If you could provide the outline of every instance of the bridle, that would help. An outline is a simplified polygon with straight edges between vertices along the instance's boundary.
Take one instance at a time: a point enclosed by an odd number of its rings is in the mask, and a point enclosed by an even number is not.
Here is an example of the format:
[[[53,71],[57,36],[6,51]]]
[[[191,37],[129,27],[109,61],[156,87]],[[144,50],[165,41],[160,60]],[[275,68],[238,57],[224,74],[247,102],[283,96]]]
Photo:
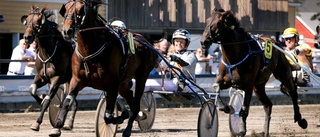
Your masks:
[[[70,1],[67,3],[62,5],[62,6],[59,12],[62,17],[63,15],[63,22],[67,19],[72,20],[72,24],[69,29],[72,28],[70,29],[75,30],[72,32],[73,37],[73,41],[76,41],[76,33],[80,30],[80,26],[83,24],[84,18],[86,14],[87,10],[88,2],[81,0],[72,0],[74,1]],[[81,2],[84,3],[84,8],[79,11],[79,16],[76,12],[77,4],[77,2]],[[65,14],[67,10],[66,10],[65,6],[72,2],[73,2],[69,9],[74,8],[73,11],[75,12],[71,13]],[[63,33],[65,31],[63,27],[62,29]]]
[[[39,32],[40,33],[42,26],[44,23],[45,19],[44,15],[40,12],[39,13],[40,8],[38,7],[36,7],[36,8],[32,10],[29,14],[30,15],[32,15],[31,18],[28,23],[26,22],[25,21],[26,25],[26,29],[29,28],[32,30],[32,40],[33,40],[38,37]],[[41,16],[41,22],[38,22],[37,25],[34,26],[33,22],[35,15],[37,15]],[[26,38],[28,38],[28,36],[23,36]]]

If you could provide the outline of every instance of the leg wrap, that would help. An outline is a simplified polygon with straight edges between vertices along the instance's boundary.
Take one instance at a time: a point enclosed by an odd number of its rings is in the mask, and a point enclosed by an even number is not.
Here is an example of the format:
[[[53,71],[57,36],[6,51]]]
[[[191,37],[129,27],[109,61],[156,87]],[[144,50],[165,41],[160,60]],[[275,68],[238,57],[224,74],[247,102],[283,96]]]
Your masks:
[[[74,97],[70,95],[69,94],[66,98],[66,100],[65,100],[67,104],[68,105],[63,107],[66,107],[69,111],[70,109],[71,108],[74,101]]]
[[[31,84],[29,88],[29,91],[31,95],[36,95],[36,93],[37,89],[36,91],[37,87],[36,84]]]

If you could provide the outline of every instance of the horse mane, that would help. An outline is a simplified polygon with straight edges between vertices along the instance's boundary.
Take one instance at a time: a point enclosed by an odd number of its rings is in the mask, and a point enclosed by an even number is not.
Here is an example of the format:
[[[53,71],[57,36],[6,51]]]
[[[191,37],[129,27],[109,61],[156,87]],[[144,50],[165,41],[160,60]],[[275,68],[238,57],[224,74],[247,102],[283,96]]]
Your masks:
[[[250,37],[250,35],[247,30],[248,29],[246,29],[242,27],[241,28],[240,22],[234,15],[232,11],[228,10],[229,11],[225,11],[222,16],[222,19],[226,20],[225,21],[225,25],[226,23],[227,27],[232,28],[240,34],[244,35],[245,36]]]
[[[45,15],[46,18],[48,18],[53,15],[54,15],[54,11],[50,9],[45,9],[42,14]]]
[[[98,25],[105,26],[104,22],[99,16],[98,12],[98,8],[100,4],[96,2],[93,1],[91,4],[87,4],[87,3],[83,6],[85,7],[81,7],[84,8],[86,10],[85,13],[85,15],[86,13],[85,18],[89,18],[88,17],[94,20],[96,20],[96,23],[98,23]],[[89,21],[90,22],[89,25],[92,21],[89,19],[84,19],[84,21]],[[92,14],[88,16],[88,13]],[[86,7],[84,6],[88,6],[89,7]],[[82,23],[86,24],[84,22]]]
[[[50,9],[44,9],[44,11],[42,13],[45,17],[49,26],[54,30],[56,34],[61,33],[58,29],[58,24],[55,22],[49,19],[53,14],[54,16],[54,11]]]

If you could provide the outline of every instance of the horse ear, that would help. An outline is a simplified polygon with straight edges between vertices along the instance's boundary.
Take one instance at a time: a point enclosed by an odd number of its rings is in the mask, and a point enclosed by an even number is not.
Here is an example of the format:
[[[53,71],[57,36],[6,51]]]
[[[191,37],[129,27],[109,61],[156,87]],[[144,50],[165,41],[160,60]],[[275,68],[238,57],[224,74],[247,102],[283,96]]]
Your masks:
[[[21,23],[24,25],[26,25],[26,19],[28,16],[27,15],[23,15],[21,18]]]
[[[41,24],[44,24],[46,20],[46,17],[43,13],[41,16]]]
[[[30,7],[30,11],[34,11],[33,10],[35,6],[33,5],[31,6]]]
[[[59,14],[63,17],[64,17],[66,10],[65,5],[64,3],[60,9]]]

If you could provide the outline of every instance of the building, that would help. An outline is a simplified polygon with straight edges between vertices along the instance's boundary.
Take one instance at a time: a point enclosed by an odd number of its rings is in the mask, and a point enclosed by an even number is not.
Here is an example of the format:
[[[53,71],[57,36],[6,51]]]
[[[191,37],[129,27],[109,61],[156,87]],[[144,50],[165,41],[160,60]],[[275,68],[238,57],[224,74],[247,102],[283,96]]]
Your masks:
[[[132,0],[102,0],[106,4],[99,7],[99,13],[107,19],[105,20],[120,19],[125,22],[130,31],[141,33],[151,41],[160,38],[165,31],[169,34],[168,38],[170,39],[173,31],[179,28],[184,28],[189,30],[192,35],[190,49],[193,50],[200,46],[199,39],[200,41],[201,34],[205,26],[205,19],[210,16],[211,12],[214,8],[221,8],[232,11],[240,21],[242,26],[244,27],[253,34],[275,35],[275,34],[283,31],[283,29],[294,24],[295,10],[295,1],[281,0],[233,0],[231,1],[221,0],[140,0],[139,2]],[[45,5],[49,8],[55,10],[56,16],[52,18],[58,23],[63,22],[63,17],[58,14],[61,6],[67,1],[65,0],[12,0],[8,1],[1,1],[0,12],[5,19],[5,22],[0,23],[0,59],[10,59],[12,49],[17,45],[24,32],[25,27],[21,24],[20,19],[22,15],[28,14],[28,11],[32,5],[43,6]],[[6,73],[8,64],[0,63],[0,73]]]
[[[314,14],[319,13],[320,13],[320,0],[311,0],[313,1],[308,0],[304,0],[298,8],[296,9],[295,24],[293,27],[296,27],[300,35],[303,35],[304,39],[304,41],[308,44],[313,47],[314,45],[314,36],[316,33],[316,26],[320,25],[320,21],[318,20],[311,20],[311,18]]]

